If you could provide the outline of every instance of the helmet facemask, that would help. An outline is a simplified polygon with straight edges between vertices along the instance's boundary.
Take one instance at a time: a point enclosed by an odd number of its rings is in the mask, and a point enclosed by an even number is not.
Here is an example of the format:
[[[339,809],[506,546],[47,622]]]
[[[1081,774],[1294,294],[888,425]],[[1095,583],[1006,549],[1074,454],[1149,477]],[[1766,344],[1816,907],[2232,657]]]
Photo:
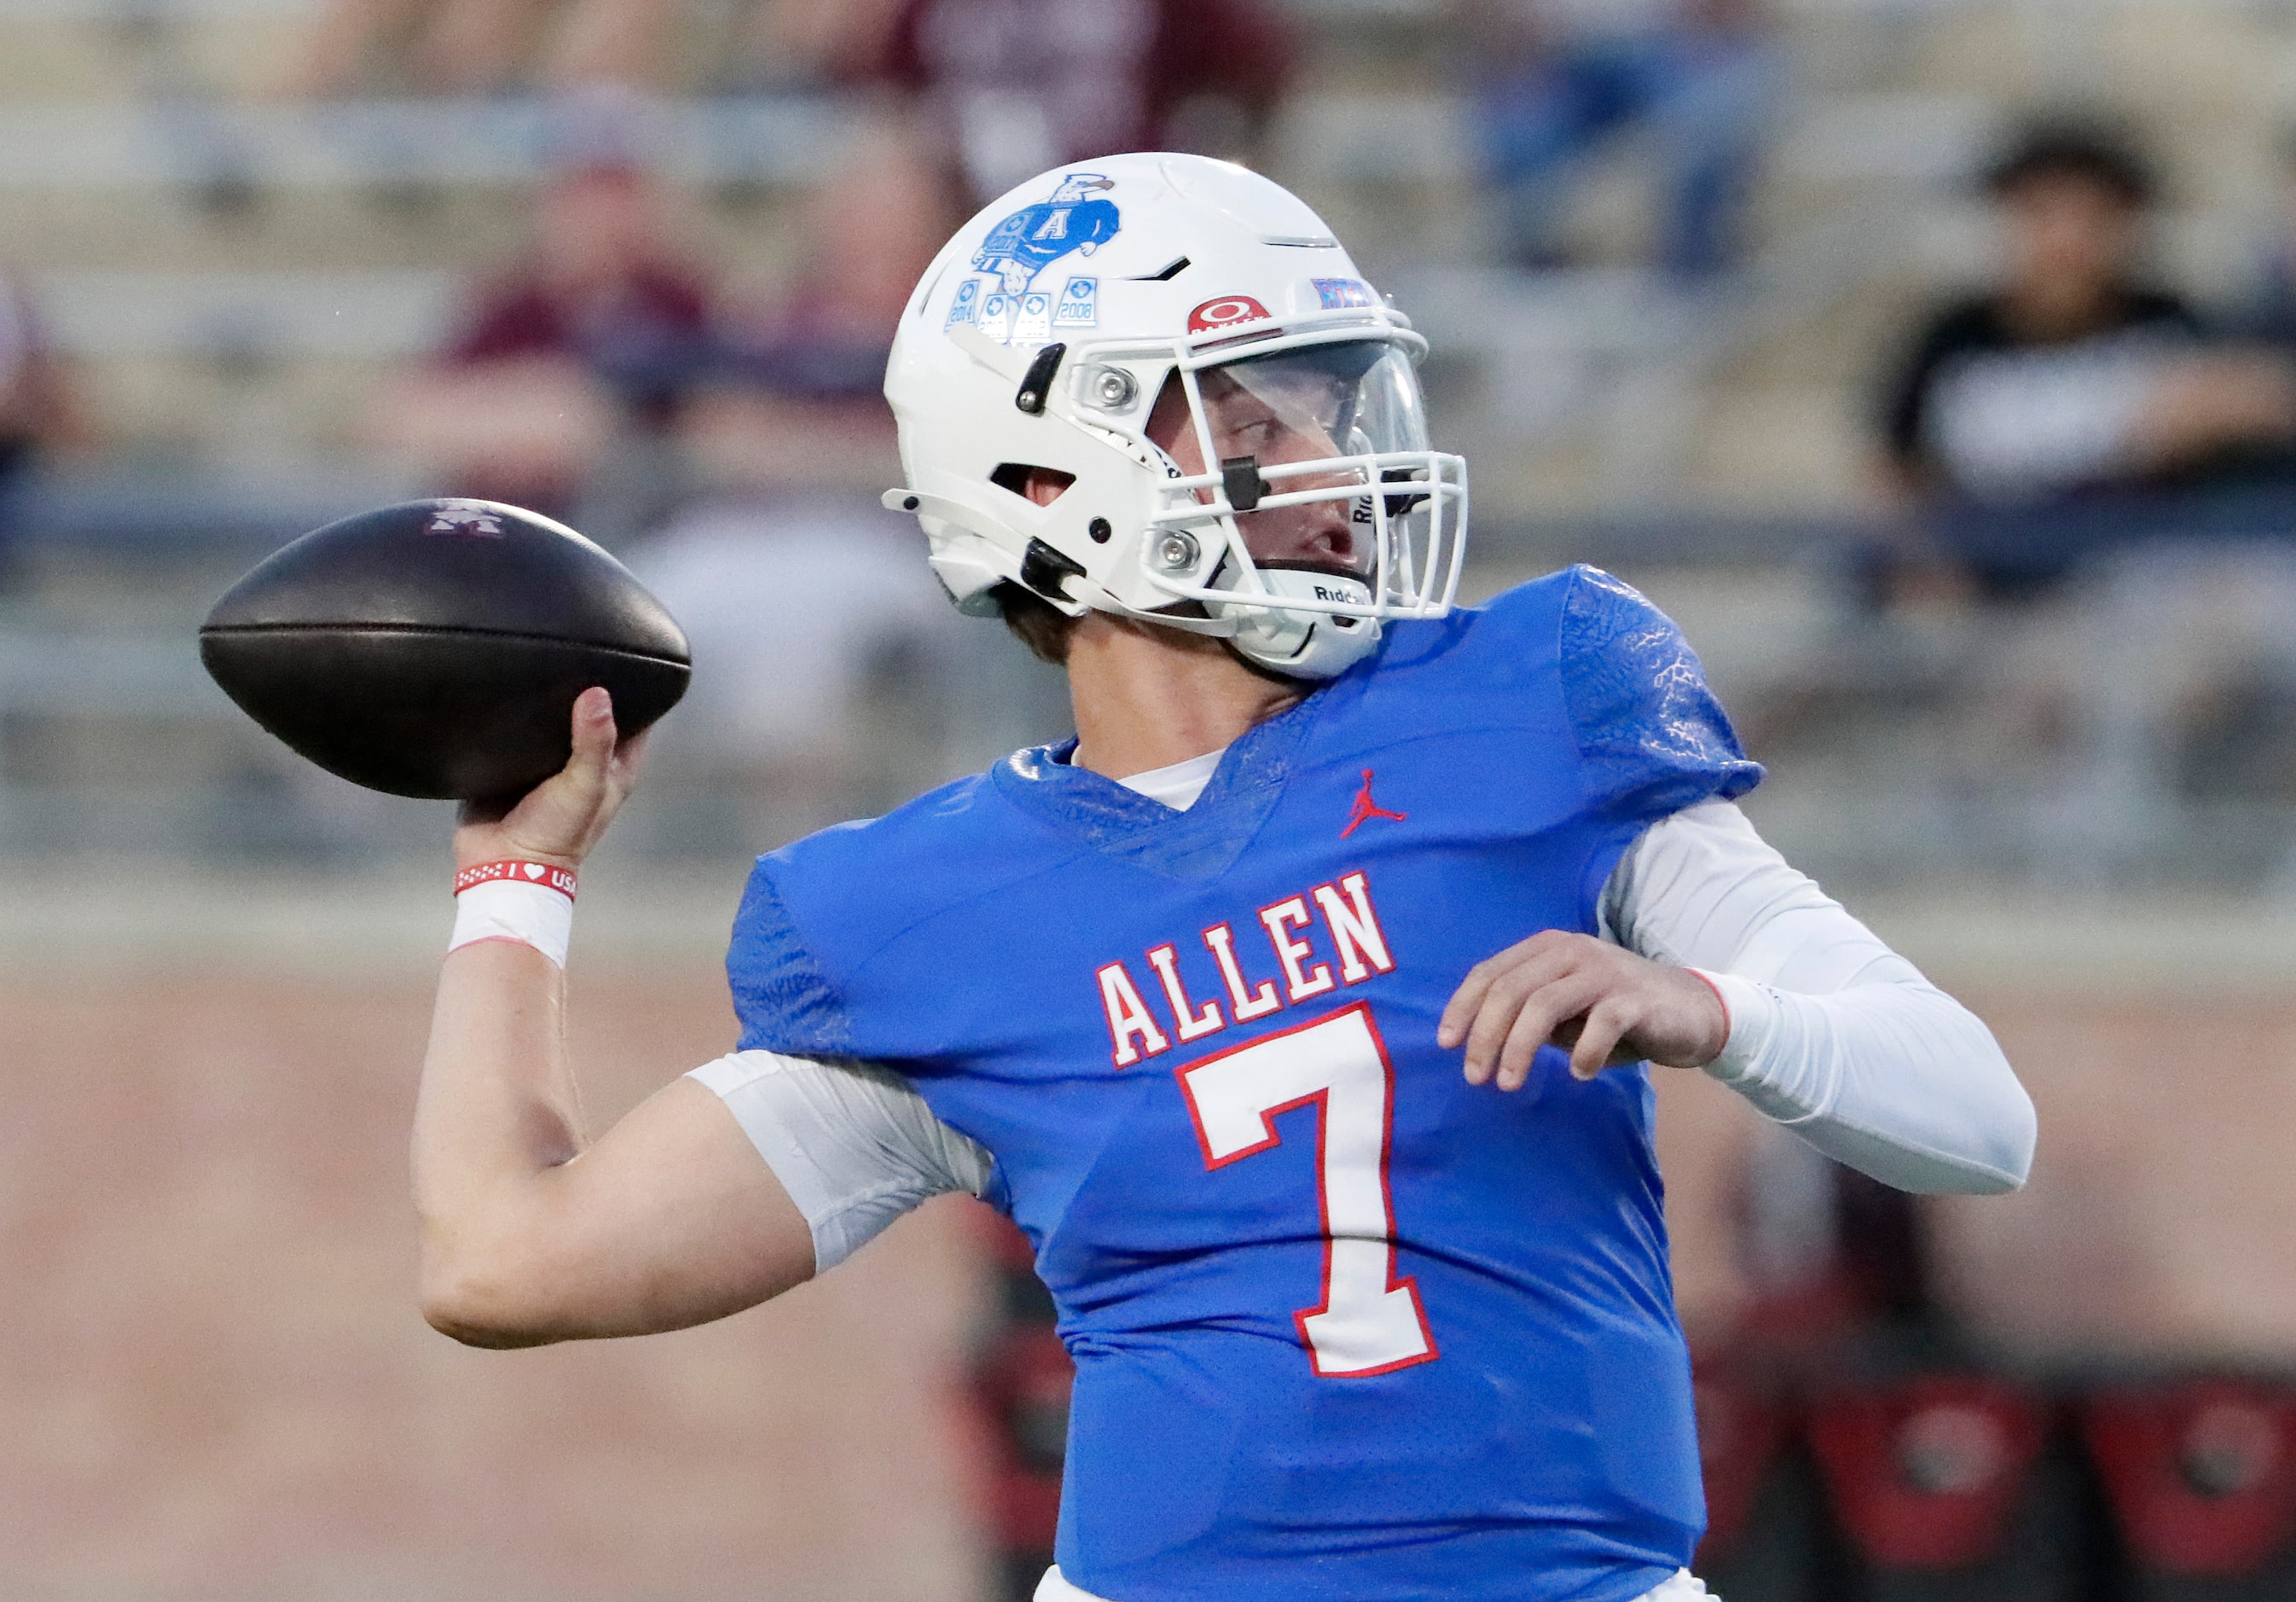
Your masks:
[[[1462,555],[1466,491],[1462,463],[1428,448],[1423,410],[1408,353],[1397,343],[1356,335],[1226,358],[1202,350],[1178,363],[1145,431],[1166,458],[1166,474],[1139,547],[1143,576],[1152,589],[1173,598],[1163,616],[1206,618],[1248,662],[1288,676],[1321,680],[1342,670],[1376,645],[1382,618],[1440,616],[1452,604]]]

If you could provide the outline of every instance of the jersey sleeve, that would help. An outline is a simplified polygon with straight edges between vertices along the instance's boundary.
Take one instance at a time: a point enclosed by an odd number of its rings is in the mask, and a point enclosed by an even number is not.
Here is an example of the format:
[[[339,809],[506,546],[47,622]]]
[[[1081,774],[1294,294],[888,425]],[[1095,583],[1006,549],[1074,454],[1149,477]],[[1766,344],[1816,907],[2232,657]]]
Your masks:
[[[1632,587],[1600,570],[1584,566],[1575,569],[1562,612],[1560,664],[1564,702],[1578,743],[1587,807],[1617,823],[1642,825],[1711,798],[1735,799],[1758,785],[1764,770],[1746,757],[1726,714],[1706,683],[1702,664],[1676,625]]]
[[[753,870],[736,916],[726,959],[729,985],[741,1029],[740,1047],[824,1057],[856,1055],[851,1024],[845,1006],[824,966],[803,938],[777,886],[770,861],[761,859]]]
[[[744,1049],[692,1071],[690,1076],[720,1097],[807,1220],[814,1243],[816,1274],[835,1266],[904,1214],[934,1195],[956,1192],[982,1195],[993,1182],[994,1164],[985,1148],[940,1121],[914,1089],[888,1070],[852,1061],[824,1061]]]

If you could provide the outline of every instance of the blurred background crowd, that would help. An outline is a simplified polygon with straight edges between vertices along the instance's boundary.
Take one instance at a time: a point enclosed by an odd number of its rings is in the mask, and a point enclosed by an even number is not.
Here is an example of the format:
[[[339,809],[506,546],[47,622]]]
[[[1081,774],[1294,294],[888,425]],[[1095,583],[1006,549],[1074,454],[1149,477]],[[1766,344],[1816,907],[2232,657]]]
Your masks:
[[[637,565],[690,621],[709,668],[667,756],[687,776],[649,850],[724,851],[876,805],[1058,722],[1057,690],[940,613],[906,532],[873,504],[896,474],[877,376],[905,292],[955,223],[1029,173],[1110,150],[1165,145],[1245,159],[1316,202],[1434,342],[1427,375],[1442,431],[1475,461],[1480,587],[1578,558],[1625,568],[1683,614],[1753,742],[1779,768],[1767,820],[1801,859],[1843,884],[2296,885],[2287,826],[2296,674],[2272,622],[2290,589],[2278,537],[2296,487],[2296,136],[2287,15],[2267,0],[2087,6],[2036,0],[20,0],[0,21],[0,601],[26,667],[0,679],[0,849],[371,852],[406,847],[422,826],[328,793],[235,728],[147,625],[281,538],[344,507],[439,489],[518,500],[565,516]]]
[[[215,1064],[287,1078],[311,1042],[397,1088],[412,1063],[429,926],[379,887],[436,876],[446,819],[305,769],[244,722],[198,672],[192,634],[210,599],[257,557],[332,515],[420,494],[484,495],[559,514],[625,558],[688,627],[698,674],[616,839],[637,981],[615,994],[629,1088],[724,1048],[709,964],[749,855],[1064,731],[1060,679],[941,598],[912,524],[876,504],[898,471],[878,385],[893,323],[922,267],[959,220],[1053,163],[1157,146],[1243,160],[1303,193],[1425,333],[1437,439],[1473,463],[1469,588],[1480,594],[1577,559],[1620,571],[1682,620],[1770,780],[1747,804],[1765,833],[1993,1021],[2042,1107],[2042,1166],[2015,1202],[1927,1206],[1859,1184],[1690,1080],[1660,1083],[1682,1299],[1702,1352],[1718,1589],[1734,1598],[2296,1598],[2296,1403],[2271,1377],[2296,1358],[2296,6],[2284,0],[0,0],[0,1081],[35,1104],[0,1242],[56,1298],[127,1296],[133,1218],[168,1217],[184,1261],[288,1251],[232,1209],[289,1157],[217,1134]],[[0,1398],[1,1590],[151,1596],[365,1584],[628,1596],[649,1551],[693,1595],[969,1598],[1021,1583],[1048,1542],[1067,1372],[1040,1293],[995,1232],[930,1211],[765,1340],[521,1369],[529,1416],[494,1420],[498,1463],[554,1450],[628,1496],[529,1478],[507,1501],[450,1493],[472,1379],[439,1380],[394,1273],[398,1098],[357,1104],[374,1287],[335,1294],[394,1331],[369,1376],[292,1425],[226,1321],[157,1357],[32,1333],[36,1296],[11,1318]],[[59,1087],[96,1030],[193,1126],[154,1125],[143,1185],[89,1177],[90,1114]],[[152,1463],[220,1430],[198,1498],[152,1524]],[[598,1399],[628,1437],[551,1422],[554,1383]],[[241,1362],[248,1397],[184,1414],[173,1398]],[[332,1182],[297,1167],[269,1201],[294,1214]],[[323,1488],[387,1413],[396,1445]],[[807,1412],[775,1384],[811,1374]]]

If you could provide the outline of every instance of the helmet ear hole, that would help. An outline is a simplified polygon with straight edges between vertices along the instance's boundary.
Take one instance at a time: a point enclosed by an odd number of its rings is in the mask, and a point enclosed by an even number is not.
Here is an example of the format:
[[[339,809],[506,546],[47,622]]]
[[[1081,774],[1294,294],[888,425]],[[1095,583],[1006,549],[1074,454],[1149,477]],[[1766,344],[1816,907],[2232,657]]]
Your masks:
[[[1000,464],[988,476],[993,484],[1038,505],[1050,505],[1075,482],[1075,474],[1059,469],[1036,464],[1008,462]]]

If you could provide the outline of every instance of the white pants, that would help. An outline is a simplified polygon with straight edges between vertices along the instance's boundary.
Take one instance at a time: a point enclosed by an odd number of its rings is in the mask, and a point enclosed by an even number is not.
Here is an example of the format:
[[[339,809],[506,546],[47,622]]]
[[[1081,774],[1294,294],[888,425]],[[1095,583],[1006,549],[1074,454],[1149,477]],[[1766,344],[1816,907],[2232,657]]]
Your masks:
[[[1685,1569],[1644,1595],[1637,1602],[1693,1602],[1697,1598],[1710,1598],[1710,1602],[1722,1602]],[[1048,1570],[1034,1593],[1034,1602],[1106,1602],[1067,1582],[1056,1566]]]

